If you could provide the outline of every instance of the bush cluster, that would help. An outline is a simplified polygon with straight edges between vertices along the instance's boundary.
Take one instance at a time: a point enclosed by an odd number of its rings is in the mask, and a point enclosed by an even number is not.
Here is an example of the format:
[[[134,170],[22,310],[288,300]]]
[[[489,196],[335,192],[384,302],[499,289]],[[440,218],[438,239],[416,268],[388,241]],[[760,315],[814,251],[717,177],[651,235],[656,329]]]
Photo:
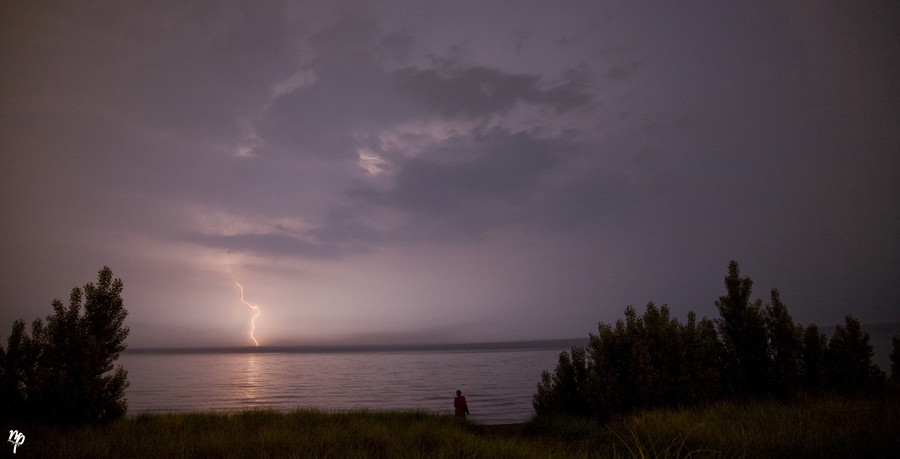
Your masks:
[[[821,390],[831,388],[842,390],[870,387],[884,381],[885,375],[872,361],[873,349],[856,319],[848,315],[829,340],[815,325],[802,326],[794,322],[776,288],[771,291],[770,302],[764,305],[761,300],[751,301],[752,279],[740,276],[738,262],[732,261],[725,281],[727,293],[715,302],[721,316],[716,321],[705,318],[698,321],[695,312],[689,312],[686,324],[672,317],[668,307],[649,303],[640,317],[632,306],[625,308],[625,318],[612,325],[600,322],[597,334],[590,334],[588,345],[562,352],[554,373],[544,371],[533,398],[533,405],[538,417],[557,414],[602,418],[639,409],[703,404],[725,397],[760,396],[791,397],[800,389]]]
[[[38,318],[32,324],[30,337],[25,331],[25,323],[19,319],[14,323],[5,350],[0,344],[0,417],[12,420],[31,420],[64,424],[111,420],[123,416],[127,407],[123,392],[128,384],[126,371],[120,366],[114,369],[114,363],[126,346],[124,342],[130,330],[122,325],[127,314],[121,296],[123,285],[120,279],[113,280],[110,268],[106,266],[99,271],[97,284],[89,283],[82,289],[76,287],[72,289],[68,308],[58,299],[52,302],[53,314],[46,317],[46,324]]]

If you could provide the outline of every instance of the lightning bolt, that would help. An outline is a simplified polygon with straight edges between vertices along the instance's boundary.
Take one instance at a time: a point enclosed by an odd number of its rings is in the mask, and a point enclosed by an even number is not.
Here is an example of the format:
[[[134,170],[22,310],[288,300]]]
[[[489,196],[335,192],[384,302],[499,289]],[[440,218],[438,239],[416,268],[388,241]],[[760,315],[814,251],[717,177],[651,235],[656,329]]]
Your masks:
[[[259,342],[254,336],[255,326],[255,322],[256,318],[260,315],[260,310],[258,306],[255,306],[249,302],[245,300],[244,296],[244,292],[243,288],[234,275],[229,265],[229,271],[234,282],[240,290],[241,302],[251,308],[255,313],[251,319],[250,334],[250,338],[258,348]]]

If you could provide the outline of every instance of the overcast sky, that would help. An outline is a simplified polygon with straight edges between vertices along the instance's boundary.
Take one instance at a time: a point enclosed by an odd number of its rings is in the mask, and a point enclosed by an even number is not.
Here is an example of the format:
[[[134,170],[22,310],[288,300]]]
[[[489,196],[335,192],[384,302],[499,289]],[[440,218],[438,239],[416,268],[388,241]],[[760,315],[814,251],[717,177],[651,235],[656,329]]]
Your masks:
[[[242,303],[235,279],[260,311],[254,336],[263,344],[481,341],[581,337],[621,317],[625,305],[668,304],[682,321],[690,309],[712,318],[732,258],[754,282],[754,296],[767,300],[774,286],[798,322],[832,326],[850,312],[864,323],[900,322],[900,7],[895,2],[713,1],[499,1],[253,2],[183,0],[164,2],[81,2],[3,1],[0,11],[0,331],[4,343],[13,320],[45,317],[55,297],[67,302],[70,289],[94,280],[103,264],[124,281],[130,346],[249,345],[250,309]]]

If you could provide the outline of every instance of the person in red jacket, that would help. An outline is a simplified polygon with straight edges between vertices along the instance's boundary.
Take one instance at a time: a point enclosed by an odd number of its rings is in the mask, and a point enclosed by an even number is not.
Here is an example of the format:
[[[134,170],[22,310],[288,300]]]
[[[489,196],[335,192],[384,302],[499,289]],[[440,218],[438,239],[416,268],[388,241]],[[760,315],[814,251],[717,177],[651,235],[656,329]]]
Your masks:
[[[465,397],[461,395],[461,391],[457,389],[456,396],[454,402],[455,415],[461,417],[469,414],[469,411]]]

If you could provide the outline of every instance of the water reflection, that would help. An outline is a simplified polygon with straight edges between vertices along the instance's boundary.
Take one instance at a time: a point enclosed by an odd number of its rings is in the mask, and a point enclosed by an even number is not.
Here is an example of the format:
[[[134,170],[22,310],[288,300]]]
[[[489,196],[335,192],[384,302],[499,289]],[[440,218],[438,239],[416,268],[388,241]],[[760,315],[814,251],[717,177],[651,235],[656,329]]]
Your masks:
[[[451,414],[453,397],[457,388],[465,393],[474,419],[487,423],[522,422],[532,414],[531,399],[542,370],[554,368],[559,350],[535,350],[484,352],[274,353],[123,354],[121,362],[126,368],[131,385],[126,391],[130,414],[145,411],[207,411],[267,408],[282,410],[313,408],[335,411],[362,409],[414,409]]]
[[[263,377],[260,370],[260,357],[256,354],[247,354],[240,357],[244,357],[245,367],[242,372],[244,376],[243,397],[249,404],[256,406],[259,402],[261,381]]]

